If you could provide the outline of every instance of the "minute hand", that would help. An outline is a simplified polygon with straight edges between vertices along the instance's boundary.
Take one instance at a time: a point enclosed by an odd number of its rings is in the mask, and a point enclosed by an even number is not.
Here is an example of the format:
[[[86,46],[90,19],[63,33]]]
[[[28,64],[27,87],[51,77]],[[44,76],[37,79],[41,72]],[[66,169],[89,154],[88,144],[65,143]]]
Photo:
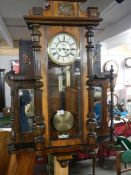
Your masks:
[[[77,50],[73,48],[68,49],[64,48],[63,49],[65,53],[66,54],[67,54],[73,50]]]

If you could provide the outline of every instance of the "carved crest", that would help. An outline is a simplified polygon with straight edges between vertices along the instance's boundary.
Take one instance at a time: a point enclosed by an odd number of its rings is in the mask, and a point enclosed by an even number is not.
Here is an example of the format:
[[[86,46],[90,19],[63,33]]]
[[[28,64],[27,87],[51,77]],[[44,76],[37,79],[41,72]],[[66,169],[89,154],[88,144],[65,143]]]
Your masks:
[[[29,66],[31,63],[31,58],[30,54],[25,54],[27,53],[23,54],[22,59],[25,64]]]
[[[73,9],[74,11],[73,5],[69,2],[62,2],[64,3],[59,3],[58,8],[58,14],[61,15],[68,16],[72,16],[73,14]]]

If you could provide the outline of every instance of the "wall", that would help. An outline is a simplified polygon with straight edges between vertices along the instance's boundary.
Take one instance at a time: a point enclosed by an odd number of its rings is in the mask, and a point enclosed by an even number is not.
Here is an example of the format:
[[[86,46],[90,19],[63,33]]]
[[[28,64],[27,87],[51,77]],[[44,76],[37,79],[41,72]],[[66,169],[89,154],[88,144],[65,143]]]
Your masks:
[[[18,54],[17,52],[14,57],[14,55],[7,56],[3,55],[0,55],[0,67],[1,69],[5,69],[5,73],[11,70],[11,60],[18,60],[19,59]],[[11,105],[10,89],[10,88],[5,81],[5,103],[6,107],[10,107]]]

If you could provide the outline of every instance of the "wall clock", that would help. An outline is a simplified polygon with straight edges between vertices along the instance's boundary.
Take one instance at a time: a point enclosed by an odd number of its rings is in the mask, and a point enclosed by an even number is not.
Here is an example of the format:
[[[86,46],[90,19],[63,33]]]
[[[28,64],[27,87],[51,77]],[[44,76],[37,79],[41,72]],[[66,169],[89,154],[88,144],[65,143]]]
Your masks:
[[[67,33],[59,33],[57,34],[51,38],[48,44],[48,52],[49,56],[53,62],[57,63],[55,64],[64,65],[68,65],[75,61],[77,59],[79,52],[79,46],[77,41],[76,40],[71,34]]]
[[[112,73],[117,74],[119,70],[119,66],[117,62],[113,60],[110,60],[108,61],[104,64],[104,71],[108,71],[108,73],[111,69],[111,64],[113,66],[114,72]]]
[[[131,68],[131,57],[129,57],[125,59],[125,66],[129,68]]]
[[[118,103],[118,96],[115,94],[113,94],[113,106],[116,106]],[[107,104],[110,105],[111,101],[111,96],[110,92],[107,96]]]
[[[31,61],[34,62],[33,66],[34,74],[29,76],[18,76],[17,78],[13,76],[15,82],[17,79],[17,91],[21,88],[34,88],[34,136],[34,144],[32,144],[35,148],[37,155],[40,157],[48,153],[54,153],[64,162],[69,158],[65,155],[72,155],[72,153],[83,149],[89,150],[91,154],[95,155],[95,149],[97,145],[97,139],[95,130],[96,128],[96,123],[93,111],[94,107],[93,100],[93,87],[92,79],[95,77],[93,69],[94,55],[93,46],[94,29],[99,24],[102,19],[99,16],[98,8],[88,8],[86,12],[81,12],[78,1],[61,1],[49,1],[49,5],[40,16],[35,14],[31,10],[29,15],[24,17],[30,30],[32,30],[32,37],[33,45],[32,43],[33,56]],[[63,10],[66,6],[70,7],[70,12],[61,11],[61,6]],[[15,108],[19,114],[19,102]],[[12,142],[13,146],[15,142],[14,136]],[[17,101],[19,98],[17,94]],[[14,135],[14,129],[12,133]],[[20,138],[16,140],[20,141]],[[14,99],[14,94],[12,93]]]
[[[93,92],[92,94],[93,88],[89,88],[89,92],[87,92],[87,76],[90,75],[90,78],[94,77],[93,66],[93,61],[92,59],[94,55],[93,47],[94,28],[98,25],[101,20],[97,8],[88,8],[87,12],[81,12],[78,1],[48,1],[51,2],[49,7],[44,11],[43,16],[34,16],[34,14],[25,17],[28,26],[32,31],[32,35],[34,46],[35,63],[39,62],[41,65],[41,71],[39,65],[40,64],[35,64],[35,71],[39,80],[36,81],[42,81],[43,87],[35,89],[42,93],[42,102],[37,105],[36,112],[43,116],[45,126],[45,130],[42,135],[45,139],[45,144],[41,144],[43,151],[45,147],[54,152],[61,154],[65,152],[69,154],[73,150],[77,150],[80,145],[85,145],[93,150],[96,145],[95,122],[94,115],[92,112],[94,108],[93,101]],[[65,9],[67,6],[70,7],[70,12],[65,14],[61,9]],[[38,58],[38,50],[40,53],[41,59]],[[40,37],[39,43],[36,36]],[[87,106],[91,101],[91,104],[89,108]],[[37,101],[38,96],[34,96],[36,97],[35,101]],[[88,119],[88,113],[91,113]]]

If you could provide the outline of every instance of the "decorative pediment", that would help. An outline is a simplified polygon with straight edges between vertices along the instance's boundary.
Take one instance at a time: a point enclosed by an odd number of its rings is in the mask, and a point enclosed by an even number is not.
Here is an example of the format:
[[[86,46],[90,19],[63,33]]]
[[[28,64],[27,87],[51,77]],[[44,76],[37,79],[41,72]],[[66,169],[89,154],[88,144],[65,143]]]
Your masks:
[[[34,7],[29,11],[29,15],[32,16],[55,17],[63,18],[68,17],[68,18],[77,17],[88,17],[86,18],[93,17],[98,18],[99,16],[98,8],[94,7],[89,7],[86,12],[80,8],[80,3],[84,2],[84,0],[74,1],[58,1],[54,0],[56,1],[50,1],[46,3],[44,7]]]

